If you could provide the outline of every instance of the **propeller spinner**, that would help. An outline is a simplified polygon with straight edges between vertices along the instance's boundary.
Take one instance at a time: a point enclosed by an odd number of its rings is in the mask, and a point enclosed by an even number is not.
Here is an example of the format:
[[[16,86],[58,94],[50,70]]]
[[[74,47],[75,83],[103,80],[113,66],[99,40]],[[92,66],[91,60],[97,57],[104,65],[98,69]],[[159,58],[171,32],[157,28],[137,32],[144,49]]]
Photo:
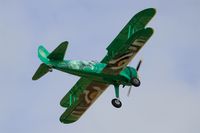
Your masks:
[[[140,85],[140,80],[137,78],[133,77],[132,72],[130,69],[131,84],[136,87],[139,87]],[[140,60],[136,68],[137,73],[138,72],[142,62],[142,60]],[[129,96],[131,92],[132,86],[129,87],[131,88],[129,88],[127,96]]]

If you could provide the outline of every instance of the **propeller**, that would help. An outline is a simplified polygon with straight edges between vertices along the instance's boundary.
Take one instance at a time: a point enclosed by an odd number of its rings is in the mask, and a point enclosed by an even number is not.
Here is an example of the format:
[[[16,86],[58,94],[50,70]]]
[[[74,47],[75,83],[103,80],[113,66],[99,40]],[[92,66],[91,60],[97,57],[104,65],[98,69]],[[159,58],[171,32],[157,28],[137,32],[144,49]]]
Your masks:
[[[129,97],[131,92],[132,86],[130,86],[128,91],[127,96]]]
[[[136,69],[138,72],[141,65],[142,61],[142,60],[140,60],[136,68]]]
[[[141,59],[138,63],[137,67],[136,68],[137,73],[138,72],[142,62],[142,61]],[[129,88],[127,95],[129,97],[130,94],[132,89],[132,84]],[[132,81],[133,78],[132,75],[133,77],[131,69],[129,69],[130,73],[130,77]]]

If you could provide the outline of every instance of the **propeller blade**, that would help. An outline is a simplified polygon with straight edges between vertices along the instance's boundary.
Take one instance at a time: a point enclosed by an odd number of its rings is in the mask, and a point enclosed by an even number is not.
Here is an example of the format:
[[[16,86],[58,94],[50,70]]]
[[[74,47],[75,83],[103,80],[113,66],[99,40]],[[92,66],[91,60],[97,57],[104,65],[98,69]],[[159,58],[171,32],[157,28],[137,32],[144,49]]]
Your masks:
[[[130,86],[128,91],[127,96],[129,97],[131,92],[132,86]]]
[[[136,69],[138,72],[141,65],[142,61],[142,60],[140,60],[136,68]]]

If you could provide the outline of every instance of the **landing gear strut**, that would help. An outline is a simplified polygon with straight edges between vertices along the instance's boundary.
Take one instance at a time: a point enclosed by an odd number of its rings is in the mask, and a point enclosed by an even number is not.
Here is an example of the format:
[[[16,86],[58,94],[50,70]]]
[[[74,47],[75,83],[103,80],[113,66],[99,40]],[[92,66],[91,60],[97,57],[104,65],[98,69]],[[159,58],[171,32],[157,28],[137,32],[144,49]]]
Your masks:
[[[119,99],[119,85],[114,85],[115,89],[115,92],[116,98],[111,101],[112,105],[117,108],[120,108],[122,105],[121,101]]]

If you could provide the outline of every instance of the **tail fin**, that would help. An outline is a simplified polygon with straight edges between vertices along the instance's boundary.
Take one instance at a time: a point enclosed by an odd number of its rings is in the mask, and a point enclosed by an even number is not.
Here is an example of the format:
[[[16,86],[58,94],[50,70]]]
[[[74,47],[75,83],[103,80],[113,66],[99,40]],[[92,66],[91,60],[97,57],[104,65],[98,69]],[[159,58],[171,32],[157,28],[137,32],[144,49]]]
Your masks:
[[[66,41],[62,43],[56,48],[56,49],[47,56],[48,59],[53,60],[59,60],[57,61],[63,60],[63,59],[65,55],[66,50],[68,45],[68,42]]]
[[[48,65],[50,60],[54,60],[59,61],[63,60],[64,56],[65,55],[68,44],[68,42],[66,41],[62,43],[52,52],[50,54],[43,46],[39,46],[38,51],[38,56],[42,62]]]
[[[53,61],[54,60],[59,61],[63,60],[68,44],[68,42],[66,41],[62,43],[52,52],[50,54],[43,46],[39,46],[38,51],[38,56],[43,63],[41,64],[32,78],[32,80],[36,80],[40,78],[44,75],[50,71],[52,71],[52,67],[51,60]]]
[[[47,64],[42,63],[37,70],[32,78],[32,80],[37,80],[47,73],[48,73],[50,68],[48,67],[50,66],[45,65]]]

